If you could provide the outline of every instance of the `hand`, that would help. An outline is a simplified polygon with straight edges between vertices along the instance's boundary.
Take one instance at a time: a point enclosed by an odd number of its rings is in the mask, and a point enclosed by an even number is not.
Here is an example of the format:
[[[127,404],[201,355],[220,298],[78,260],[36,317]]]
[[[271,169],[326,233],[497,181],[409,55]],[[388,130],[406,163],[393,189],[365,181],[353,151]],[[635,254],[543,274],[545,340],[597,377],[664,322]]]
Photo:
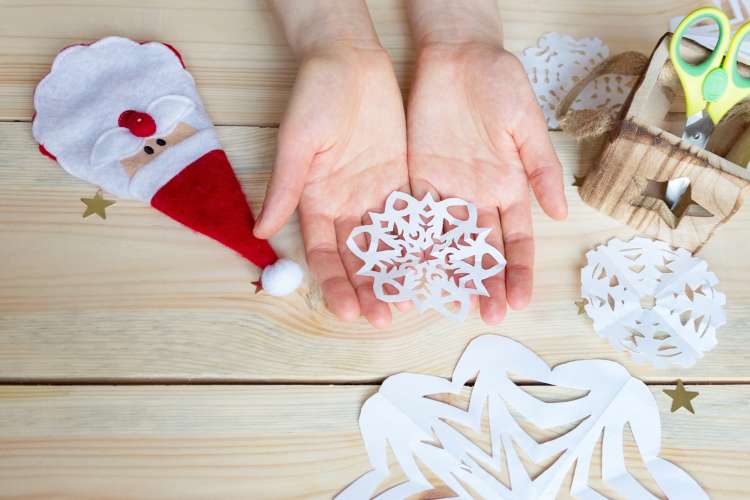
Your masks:
[[[376,299],[372,289],[372,280],[355,274],[362,264],[346,247],[346,241],[352,229],[362,224],[368,211],[382,211],[385,199],[394,190],[409,190],[406,164],[406,138],[403,102],[388,55],[382,48],[335,42],[304,53],[292,95],[279,129],[276,161],[264,204],[255,227],[255,236],[268,238],[277,232],[299,204],[299,216],[309,268],[321,287],[328,308],[342,320],[356,319],[361,313],[377,328],[390,324],[391,312],[387,304]]]
[[[553,219],[563,219],[568,212],[564,194],[561,167],[551,144],[544,119],[520,62],[495,42],[442,43],[433,41],[424,45],[419,52],[416,74],[407,109],[408,168],[413,194],[420,199],[427,191],[440,198],[457,197],[476,203],[479,226],[493,229],[487,242],[496,246],[506,257],[507,266],[503,274],[484,281],[490,296],[479,298],[481,316],[486,323],[497,323],[505,316],[506,303],[513,309],[525,308],[531,298],[534,251],[529,190],[530,184],[541,207]]]

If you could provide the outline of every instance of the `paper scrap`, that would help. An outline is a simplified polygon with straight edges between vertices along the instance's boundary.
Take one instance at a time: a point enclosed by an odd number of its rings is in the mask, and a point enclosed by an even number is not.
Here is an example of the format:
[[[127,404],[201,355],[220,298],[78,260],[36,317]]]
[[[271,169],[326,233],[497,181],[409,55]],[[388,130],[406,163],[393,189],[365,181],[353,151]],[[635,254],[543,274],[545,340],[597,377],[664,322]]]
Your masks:
[[[556,499],[571,468],[573,472],[570,494],[578,498],[605,498],[589,485],[589,469],[597,442],[602,441],[601,476],[608,488],[625,498],[656,499],[627,469],[623,449],[625,424],[629,425],[642,461],[662,492],[670,499],[688,500],[709,498],[696,481],[676,465],[660,457],[661,425],[656,401],[646,385],[633,377],[619,363],[603,360],[572,361],[551,368],[533,352],[514,340],[502,336],[486,335],[473,340],[460,358],[450,380],[428,375],[402,373],[386,378],[378,392],[364,403],[359,419],[360,429],[372,469],[343,490],[336,498],[340,500],[401,499],[435,488],[437,482],[451,489],[455,498],[518,499]],[[549,402],[537,398],[511,381],[510,375],[584,393],[565,400]],[[389,447],[407,480],[382,491],[378,488],[391,473],[388,460]],[[439,400],[436,396],[459,395],[471,380],[475,380],[466,409]],[[481,433],[484,414],[488,422],[489,447],[480,447],[455,425]],[[521,457],[545,468],[538,474],[529,474]],[[525,431],[533,426],[546,436],[540,441]]]
[[[429,193],[420,201],[403,192],[394,192],[387,198],[384,213],[370,213],[371,223],[354,229],[347,241],[348,248],[365,263],[357,274],[372,277],[374,293],[378,299],[388,302],[412,301],[420,311],[432,308],[446,316],[460,321],[464,320],[470,309],[472,295],[489,295],[483,281],[501,272],[505,266],[505,260],[500,252],[486,241],[491,229],[478,227],[476,206],[456,198],[435,201]]]
[[[556,116],[557,107],[578,82],[585,77],[599,64],[609,57],[609,48],[598,38],[593,37],[577,39],[568,35],[553,32],[543,35],[539,40],[537,46],[525,49],[520,57],[546,119],[548,127],[554,129],[560,128]],[[575,110],[608,108],[614,113],[620,109],[637,79],[635,76],[619,75],[601,75],[584,88],[569,108]]]
[[[719,283],[717,277],[709,271],[706,261],[693,256],[685,249],[676,249],[663,242],[639,237],[626,242],[615,238],[587,253],[587,265],[581,269],[581,294],[588,302],[584,309],[592,320],[596,332],[618,350],[628,352],[635,361],[649,363],[658,368],[673,366],[689,367],[717,344],[716,330],[727,322],[723,308],[727,298],[714,287]]]

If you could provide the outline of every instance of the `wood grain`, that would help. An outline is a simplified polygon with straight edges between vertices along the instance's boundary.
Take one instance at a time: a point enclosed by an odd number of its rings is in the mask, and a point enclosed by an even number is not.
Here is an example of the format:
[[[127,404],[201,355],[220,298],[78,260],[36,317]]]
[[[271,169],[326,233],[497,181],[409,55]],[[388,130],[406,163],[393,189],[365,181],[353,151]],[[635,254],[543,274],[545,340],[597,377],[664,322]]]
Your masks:
[[[587,176],[580,190],[581,198],[593,207],[634,228],[640,234],[664,241],[697,253],[720,226],[727,222],[737,211],[750,185],[748,170],[724,158],[745,125],[739,120],[723,120],[721,129],[714,132],[708,150],[698,149],[681,139],[684,123],[678,123],[678,130],[664,129],[673,124],[668,118],[675,103],[684,103],[684,95],[677,95],[671,89],[681,87],[675,71],[664,71],[669,64],[669,48],[671,37],[662,37],[652,55],[647,68],[633,95],[622,123],[610,136],[596,167]],[[664,183],[679,178],[689,179],[689,190],[673,209],[661,199],[665,195],[657,190],[647,194],[649,184],[656,182]],[[702,61],[710,54],[709,50],[689,40],[681,45],[682,53],[690,53],[690,61]]]
[[[215,0],[207,4],[199,0],[0,0],[0,120],[29,120],[32,114],[33,87],[47,71],[55,54],[67,45],[95,40],[110,35],[120,35],[139,40],[159,40],[173,44],[181,51],[198,84],[210,113],[219,124],[250,125],[277,124],[287,99],[295,76],[295,64],[266,2],[257,0]],[[698,0],[608,0],[604,2],[597,0],[544,0],[529,2],[502,0],[500,4],[504,18],[504,35],[507,48],[516,52],[535,44],[538,37],[545,32],[558,31],[575,36],[600,36],[614,53],[626,50],[638,50],[649,53],[656,39],[667,30],[669,19],[704,3]],[[370,0],[369,5],[381,41],[393,58],[402,88],[408,87],[414,55],[402,0]]]
[[[294,80],[296,65],[264,0],[0,0],[0,123],[0,174],[0,382],[55,382],[55,386],[0,385],[0,498],[137,499],[328,498],[369,468],[357,425],[358,408],[378,388],[373,385],[189,385],[196,383],[369,382],[403,370],[448,376],[468,340],[488,331],[515,337],[552,364],[573,359],[604,357],[624,363],[633,374],[650,382],[693,381],[750,382],[750,267],[743,251],[750,238],[750,211],[743,209],[701,250],[728,296],[728,325],[719,331],[719,346],[690,370],[654,370],[634,364],[596,337],[588,321],[576,315],[578,275],[586,250],[614,236],[627,237],[632,231],[583,204],[572,185],[573,177],[587,170],[597,149],[552,135],[565,167],[570,220],[555,224],[534,208],[538,249],[535,300],[530,310],[513,314],[499,327],[487,328],[475,316],[461,326],[432,314],[396,314],[394,327],[378,333],[362,321],[344,325],[326,313],[317,287],[310,283],[288,300],[253,295],[250,283],[258,273],[237,256],[139,203],[121,201],[108,210],[108,220],[82,219],[80,197],[94,194],[95,188],[72,177],[36,152],[28,123],[32,113],[32,91],[61,47],[115,34],[142,40],[162,40],[176,45],[183,54],[213,118],[220,126],[219,134],[256,210],[262,198],[274,153],[276,129],[255,127],[278,124]],[[702,394],[695,402],[697,414],[667,412],[670,402],[659,386],[651,387],[662,413],[664,457],[687,469],[714,498],[746,499],[750,484],[746,472],[750,467],[750,385],[692,385]],[[704,3],[699,0],[542,0],[528,3],[501,0],[506,46],[517,53],[548,31],[603,38],[614,54],[627,49],[648,53],[672,17]],[[402,89],[408,91],[414,54],[401,0],[370,0],[369,5],[381,40],[391,54]],[[294,218],[273,242],[282,254],[304,261],[297,222]],[[644,473],[632,442],[625,445],[628,462],[639,477]],[[185,385],[79,386],[80,381],[143,384],[166,382]],[[546,396],[550,389],[529,388],[531,393]]]
[[[0,498],[35,498],[82,499],[86,498],[151,499],[329,498],[369,468],[356,421],[362,402],[377,389],[373,386],[312,387],[308,386],[78,387],[4,387],[0,387]],[[685,412],[669,413],[670,400],[658,385],[651,388],[662,414],[662,457],[679,465],[695,478],[714,499],[745,499],[750,483],[746,472],[750,466],[750,441],[746,430],[750,423],[750,387],[692,386],[702,394],[695,401],[696,415]],[[626,440],[625,450],[628,467],[640,480],[648,480],[632,441]],[[551,388],[530,388],[532,394],[543,397],[552,395]],[[599,458],[595,452],[591,478],[596,486]]]
[[[93,217],[82,219],[80,197],[94,194],[95,188],[73,177],[36,152],[27,123],[0,123],[0,263],[0,380],[133,380],[338,381],[373,381],[405,369],[447,376],[467,342],[480,333],[493,332],[515,337],[553,364],[572,359],[604,357],[624,363],[634,375],[651,381],[694,380],[749,381],[750,265],[744,255],[745,244],[750,238],[750,211],[742,209],[701,252],[721,281],[719,287],[728,297],[728,325],[718,331],[719,345],[689,370],[656,370],[633,363],[596,336],[588,320],[576,315],[575,301],[580,294],[578,273],[588,249],[614,236],[628,237],[631,230],[585,205],[571,185],[574,172],[588,167],[592,151],[555,132],[553,139],[566,170],[571,215],[566,222],[552,222],[534,207],[537,253],[535,298],[529,310],[511,313],[504,323],[491,329],[474,316],[462,325],[429,313],[396,313],[392,328],[376,332],[363,320],[348,324],[335,320],[325,309],[317,286],[309,283],[290,298],[280,299],[250,293],[257,271],[239,257],[206,238],[185,229],[149,207],[124,200],[109,208],[106,222]],[[262,199],[275,146],[274,128],[220,127],[220,137],[256,209]],[[280,252],[304,262],[297,221],[293,219],[274,242]]]

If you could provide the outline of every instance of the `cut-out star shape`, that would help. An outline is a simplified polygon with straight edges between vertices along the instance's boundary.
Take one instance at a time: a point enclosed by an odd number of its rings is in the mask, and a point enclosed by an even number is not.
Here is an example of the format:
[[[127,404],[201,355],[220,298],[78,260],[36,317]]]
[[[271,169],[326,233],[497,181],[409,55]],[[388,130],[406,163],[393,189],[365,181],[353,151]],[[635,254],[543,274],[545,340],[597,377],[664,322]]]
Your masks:
[[[104,198],[101,189],[94,196],[93,198],[79,198],[86,205],[86,209],[82,215],[84,219],[94,214],[98,215],[102,219],[106,219],[106,208],[117,203],[112,200],[108,200]]]
[[[684,408],[690,412],[695,414],[691,401],[699,395],[699,392],[695,391],[689,391],[685,389],[682,381],[678,380],[675,389],[666,389],[662,391],[669,396],[672,400],[671,410],[672,414],[681,408]]]
[[[692,199],[692,185],[688,178],[679,178],[661,182],[649,178],[641,195],[645,198],[654,198],[663,201],[675,217],[680,218],[683,216],[706,217],[710,217],[713,215],[708,210]]]

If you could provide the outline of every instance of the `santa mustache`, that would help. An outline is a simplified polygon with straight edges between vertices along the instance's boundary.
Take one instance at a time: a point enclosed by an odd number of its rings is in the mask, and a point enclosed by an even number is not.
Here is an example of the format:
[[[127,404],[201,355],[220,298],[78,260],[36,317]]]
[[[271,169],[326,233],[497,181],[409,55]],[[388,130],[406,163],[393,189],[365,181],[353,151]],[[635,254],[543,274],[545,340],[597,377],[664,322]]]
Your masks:
[[[119,114],[117,126],[106,131],[96,140],[90,156],[90,163],[92,167],[108,164],[131,156],[143,148],[147,140],[157,136],[164,136],[169,135],[182,119],[191,113],[197,106],[188,97],[177,95],[166,95],[151,102],[144,111],[128,109]]]

